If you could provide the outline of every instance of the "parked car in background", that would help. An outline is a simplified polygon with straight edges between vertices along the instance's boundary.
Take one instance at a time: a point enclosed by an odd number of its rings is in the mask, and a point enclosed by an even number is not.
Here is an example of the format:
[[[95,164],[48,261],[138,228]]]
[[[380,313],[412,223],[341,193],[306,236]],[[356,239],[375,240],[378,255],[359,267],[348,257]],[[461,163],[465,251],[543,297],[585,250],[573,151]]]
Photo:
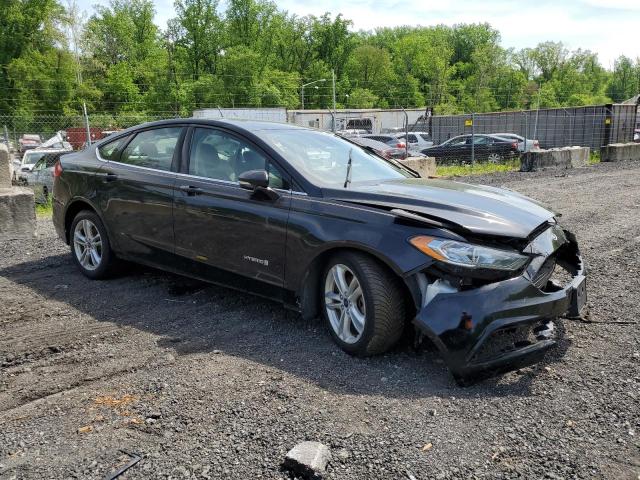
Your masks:
[[[401,148],[394,146],[369,138],[362,136],[364,137],[345,137],[350,141],[363,147],[371,149],[376,153],[387,159],[404,159],[407,157],[406,150],[403,143]]]
[[[491,135],[499,136],[499,137],[518,142],[518,148],[520,152],[528,152],[532,150],[536,150],[540,148],[539,141],[535,139],[526,139],[523,136],[511,133],[494,133]]]
[[[634,138],[633,136],[634,142],[640,142],[640,129],[636,129],[634,132]]]
[[[21,183],[33,189],[36,203],[46,203],[48,200],[53,188],[53,170],[56,163],[62,155],[69,152],[63,151],[52,153],[47,153],[37,161],[31,170],[21,173]]]
[[[411,326],[432,341],[459,382],[473,381],[477,376],[535,363],[557,342],[555,318],[567,314],[577,317],[586,303],[586,275],[575,236],[560,226],[555,213],[518,193],[496,188],[423,178],[394,160],[387,160],[336,135],[287,124],[233,120],[177,119],[141,125],[118,133],[80,152],[63,155],[54,167],[53,223],[59,236],[69,245],[73,261],[86,278],[106,278],[118,259],[129,260],[272,298],[298,310],[306,320],[321,315],[332,338],[347,353],[361,357],[388,351]]]
[[[516,157],[520,154],[517,141],[507,139],[493,135],[485,134],[467,134],[454,137],[446,141],[439,145],[424,149],[421,153],[428,156],[435,157],[437,161],[441,163],[456,162],[467,162],[472,160],[472,151],[476,161],[488,161],[492,163],[497,163],[505,159]]]
[[[57,153],[69,153],[71,150],[53,149],[33,149],[26,152],[21,159],[14,159],[13,164],[14,168],[13,179],[19,183],[21,183],[26,177],[26,173],[31,172],[31,171],[39,160],[48,154]]]
[[[18,144],[19,142],[18,149],[19,153],[23,153],[29,150],[34,149],[38,147],[42,144],[42,140],[39,134],[23,134],[19,139]]]
[[[404,142],[408,140],[409,154],[419,154],[423,149],[431,147],[434,143],[431,137],[428,133],[424,132],[408,132],[408,138],[406,132],[403,132],[394,134],[396,138]]]
[[[405,142],[400,140],[393,134],[369,134],[367,135],[363,135],[363,138],[368,138],[372,140],[384,143],[392,147],[397,148],[405,149],[406,147]]]

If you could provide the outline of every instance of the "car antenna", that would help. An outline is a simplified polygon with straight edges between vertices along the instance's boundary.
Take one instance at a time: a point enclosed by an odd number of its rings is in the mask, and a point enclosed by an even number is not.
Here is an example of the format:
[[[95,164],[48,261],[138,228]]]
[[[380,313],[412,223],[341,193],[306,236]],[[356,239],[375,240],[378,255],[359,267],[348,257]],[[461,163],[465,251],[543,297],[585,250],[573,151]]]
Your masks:
[[[349,154],[347,166],[347,171],[345,180],[344,185],[345,190],[347,187],[351,182],[352,162],[352,155],[353,147],[351,147],[349,151]]]

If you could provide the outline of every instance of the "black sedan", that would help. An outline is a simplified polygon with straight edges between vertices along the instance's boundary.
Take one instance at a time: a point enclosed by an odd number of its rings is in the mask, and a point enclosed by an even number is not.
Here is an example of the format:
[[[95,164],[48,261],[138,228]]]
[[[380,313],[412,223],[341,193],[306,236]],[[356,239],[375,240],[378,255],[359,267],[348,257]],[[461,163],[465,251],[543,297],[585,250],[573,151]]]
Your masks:
[[[335,135],[290,125],[264,122],[190,119],[156,122],[124,130],[83,151],[63,156],[54,168],[53,218],[58,234],[70,245],[73,259],[83,274],[94,279],[107,277],[121,258],[276,299],[310,319],[321,313],[334,340],[344,351],[361,356],[382,353],[392,347],[411,324],[438,348],[457,380],[465,382],[483,372],[492,372],[535,362],[555,341],[553,318],[567,313],[577,315],[585,302],[585,274],[575,237],[558,225],[553,213],[533,201],[510,191],[439,180],[426,180],[392,160],[384,159]]]
[[[500,137],[495,135],[482,134],[468,135],[455,136],[438,145],[423,149],[421,153],[428,156],[433,157],[440,163],[468,162],[472,160],[472,156],[476,161],[487,161],[491,163],[498,163],[503,160],[515,157],[520,154],[517,141]]]

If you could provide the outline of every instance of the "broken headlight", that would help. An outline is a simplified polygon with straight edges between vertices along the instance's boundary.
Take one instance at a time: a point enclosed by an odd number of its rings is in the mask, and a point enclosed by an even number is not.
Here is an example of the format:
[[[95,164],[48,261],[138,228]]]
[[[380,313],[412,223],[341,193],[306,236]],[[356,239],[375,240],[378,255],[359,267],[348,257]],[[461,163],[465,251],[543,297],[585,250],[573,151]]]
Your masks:
[[[515,271],[525,265],[530,258],[517,252],[499,249],[452,240],[426,236],[417,236],[409,239],[410,243],[419,250],[434,259],[449,264],[461,267],[507,271]]]

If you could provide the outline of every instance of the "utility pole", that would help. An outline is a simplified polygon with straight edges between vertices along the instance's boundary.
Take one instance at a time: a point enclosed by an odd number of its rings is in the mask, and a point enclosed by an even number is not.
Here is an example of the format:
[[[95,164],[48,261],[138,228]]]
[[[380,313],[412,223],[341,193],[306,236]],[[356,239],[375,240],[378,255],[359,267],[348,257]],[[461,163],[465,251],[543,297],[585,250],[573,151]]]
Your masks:
[[[335,72],[336,71],[332,70],[332,96],[333,110],[336,111],[336,93],[335,76]]]
[[[327,80],[323,78],[321,79],[306,83],[307,84],[302,84],[301,89],[301,109],[304,110],[304,88],[307,86],[315,84],[315,83],[324,82]],[[318,89],[317,85],[315,88]]]
[[[335,72],[333,68],[332,71],[332,100],[334,113],[336,110],[336,97],[335,76]],[[336,131],[335,120],[331,123],[333,123],[332,128],[333,126],[332,131],[334,132]]]

